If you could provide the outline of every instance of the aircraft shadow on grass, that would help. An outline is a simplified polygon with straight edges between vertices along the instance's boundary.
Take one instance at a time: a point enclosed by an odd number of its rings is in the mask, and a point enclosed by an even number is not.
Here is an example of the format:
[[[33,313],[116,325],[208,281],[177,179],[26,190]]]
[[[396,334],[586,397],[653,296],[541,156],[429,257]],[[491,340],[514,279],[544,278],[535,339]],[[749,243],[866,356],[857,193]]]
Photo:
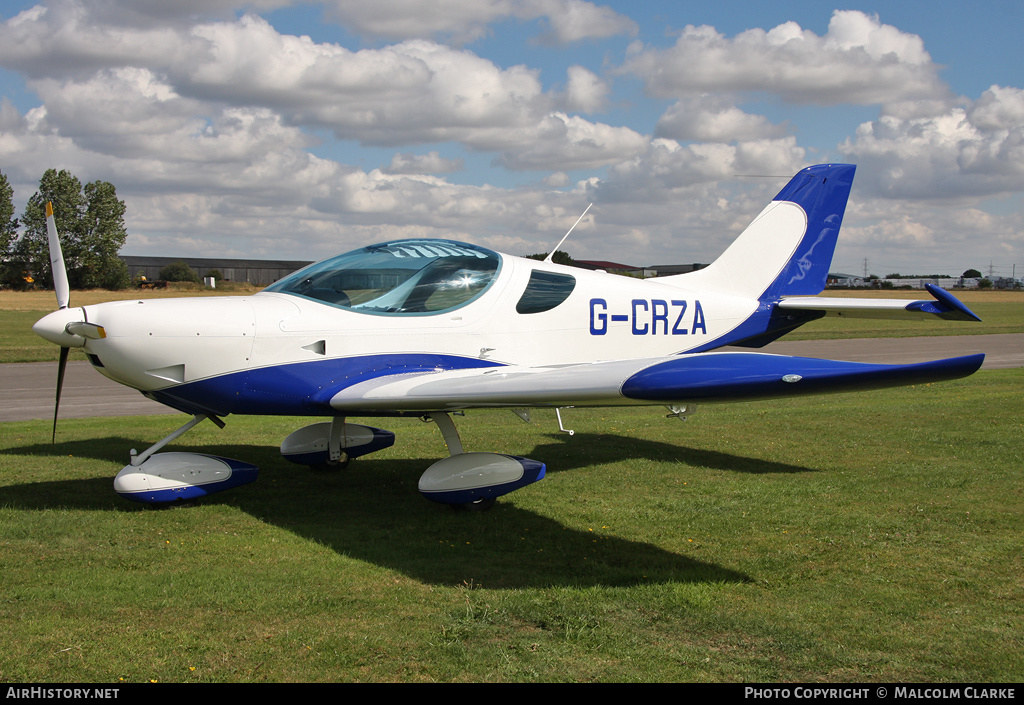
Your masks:
[[[645,543],[614,536],[597,526],[585,530],[570,528],[556,520],[502,500],[490,512],[459,512],[424,500],[417,491],[417,477],[433,459],[360,459],[341,472],[319,473],[296,467],[281,458],[277,447],[223,445],[202,449],[215,455],[247,455],[261,466],[261,480],[229,495],[204,497],[195,503],[234,506],[260,520],[330,548],[339,554],[384,566],[426,583],[447,585],[467,583],[492,588],[522,588],[558,586],[619,586],[665,582],[748,582],[752,578],[737,571]],[[581,470],[630,458],[680,462],[734,472],[814,472],[810,468],[608,434],[578,434],[570,441],[556,435],[533,451],[558,463],[559,471]],[[3,488],[3,506],[36,510],[56,507],[100,511],[163,511],[125,501],[110,492],[111,476],[28,483]],[[85,457],[123,463],[123,448],[139,445],[134,439],[111,437],[9,449],[8,453],[41,458]],[[188,504],[169,511],[189,510]],[[534,491],[543,492],[543,482]]]
[[[741,473],[756,474],[783,473],[789,474],[815,472],[812,468],[716,451],[636,438],[631,436],[595,433],[577,433],[570,439],[564,435],[547,434],[552,443],[538,445],[526,454],[533,457],[544,458],[548,463],[548,473],[582,469],[632,459],[643,459],[660,462],[676,462],[691,466]]]

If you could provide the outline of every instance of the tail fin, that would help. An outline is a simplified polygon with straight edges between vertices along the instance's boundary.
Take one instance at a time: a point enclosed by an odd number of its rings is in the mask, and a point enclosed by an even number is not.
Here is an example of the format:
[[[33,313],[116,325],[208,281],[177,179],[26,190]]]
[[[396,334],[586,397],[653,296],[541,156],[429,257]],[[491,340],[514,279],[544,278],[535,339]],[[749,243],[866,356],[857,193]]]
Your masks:
[[[688,287],[702,288],[758,299],[764,302],[786,295],[816,295],[824,289],[856,167],[844,164],[826,164],[809,167],[799,172],[714,263],[699,271],[664,278],[660,281]]]

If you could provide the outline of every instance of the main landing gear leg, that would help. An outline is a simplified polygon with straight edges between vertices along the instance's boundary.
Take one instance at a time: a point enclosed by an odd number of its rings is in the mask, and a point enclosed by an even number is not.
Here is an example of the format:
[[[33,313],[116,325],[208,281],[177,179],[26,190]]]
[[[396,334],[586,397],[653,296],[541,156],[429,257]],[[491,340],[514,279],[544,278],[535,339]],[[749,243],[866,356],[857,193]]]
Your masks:
[[[326,470],[337,470],[345,468],[348,464],[350,458],[344,446],[346,438],[345,434],[346,418],[341,416],[332,417],[328,443],[328,459],[326,463],[315,469]]]
[[[451,457],[464,452],[462,443],[457,429],[449,414],[444,412],[433,412],[427,415],[437,426],[441,432]]]

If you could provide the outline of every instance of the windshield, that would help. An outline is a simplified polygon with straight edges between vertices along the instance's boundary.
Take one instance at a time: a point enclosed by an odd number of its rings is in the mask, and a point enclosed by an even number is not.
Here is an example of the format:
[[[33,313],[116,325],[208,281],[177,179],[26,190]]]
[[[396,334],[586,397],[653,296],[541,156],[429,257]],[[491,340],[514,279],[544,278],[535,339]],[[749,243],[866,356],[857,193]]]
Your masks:
[[[472,245],[450,241],[411,239],[374,245],[313,264],[268,287],[266,291],[293,294],[349,310],[374,314],[433,314],[452,310],[465,305],[482,294],[495,279],[500,268],[500,256],[495,252]]]

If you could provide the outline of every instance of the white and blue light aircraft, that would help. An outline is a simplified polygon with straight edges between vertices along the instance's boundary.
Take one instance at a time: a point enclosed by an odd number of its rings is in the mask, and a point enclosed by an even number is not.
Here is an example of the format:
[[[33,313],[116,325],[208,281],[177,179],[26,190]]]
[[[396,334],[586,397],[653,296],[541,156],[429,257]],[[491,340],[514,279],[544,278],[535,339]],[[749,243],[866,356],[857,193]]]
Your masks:
[[[546,465],[536,460],[488,452],[465,452],[450,414],[471,409],[511,409],[527,420],[530,408],[661,405],[683,419],[696,403],[768,398],[905,385],[967,376],[982,366],[984,354],[913,364],[869,364],[744,352],[715,352],[723,346],[760,347],[807,322],[826,315],[896,318],[934,315],[951,320],[980,320],[959,301],[939,287],[928,287],[933,300],[881,300],[821,297],[856,168],[850,164],[810,166],[797,174],[714,263],[702,270],[645,281],[501,254],[475,245],[444,240],[408,239],[377,244],[310,265],[252,296],[122,301],[72,308],[51,210],[47,218],[59,310],[36,322],[34,332],[61,347],[57,404],[69,347],[82,348],[98,372],[193,417],[184,426],[132,459],[114,480],[115,490],[127,499],[155,503],[194,498],[256,480],[256,467],[239,461],[194,453],[156,452],[205,418],[219,424],[230,414],[321,416],[325,421],[301,428],[282,441],[281,452],[288,460],[314,467],[341,467],[351,459],[393,445],[393,433],[347,421],[352,417],[420,416],[437,423],[451,454],[425,470],[418,488],[429,500],[486,509],[496,498],[543,478]]]

